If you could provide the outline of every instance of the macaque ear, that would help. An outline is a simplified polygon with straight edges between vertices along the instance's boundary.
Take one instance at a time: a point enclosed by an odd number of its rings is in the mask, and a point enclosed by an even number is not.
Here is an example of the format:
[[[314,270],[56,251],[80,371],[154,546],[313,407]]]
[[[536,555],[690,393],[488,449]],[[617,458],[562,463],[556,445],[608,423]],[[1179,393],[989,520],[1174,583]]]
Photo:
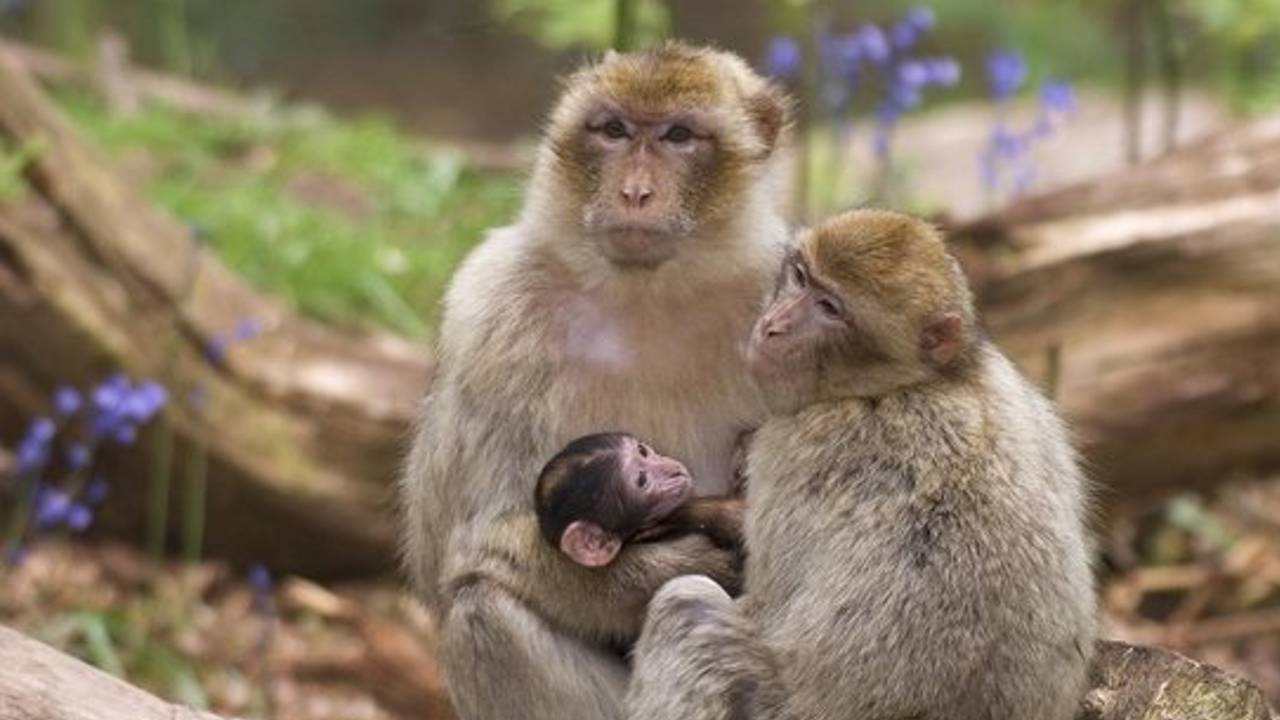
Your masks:
[[[963,350],[967,341],[964,319],[956,312],[944,312],[933,317],[926,325],[922,333],[920,342],[922,351],[928,363],[938,369],[948,366]]]
[[[747,100],[747,108],[753,124],[765,146],[767,152],[771,153],[775,149],[782,131],[789,121],[791,101],[784,91],[774,86],[770,85]]]
[[[594,523],[583,521],[574,521],[564,530],[559,543],[561,550],[578,564],[589,567],[601,567],[610,563],[618,554],[622,545],[621,539]]]

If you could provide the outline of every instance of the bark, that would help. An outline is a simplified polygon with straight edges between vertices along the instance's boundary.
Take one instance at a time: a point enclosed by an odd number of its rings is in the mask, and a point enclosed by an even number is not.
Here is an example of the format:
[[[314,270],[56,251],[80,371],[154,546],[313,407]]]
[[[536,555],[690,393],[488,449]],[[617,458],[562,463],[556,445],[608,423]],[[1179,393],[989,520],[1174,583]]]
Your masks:
[[[29,193],[0,205],[0,433],[16,438],[26,417],[47,410],[46,399],[57,384],[89,385],[116,368],[151,377],[170,376],[174,401],[167,416],[176,433],[175,469],[207,434],[210,461],[207,547],[211,554],[317,577],[381,572],[393,567],[395,552],[388,502],[403,436],[428,378],[428,352],[386,334],[340,332],[302,318],[244,285],[180,224],[152,207],[71,129],[27,74],[0,54],[0,137],[14,144],[37,143],[39,150],[28,168]],[[158,436],[153,430],[142,437],[142,450],[108,457],[108,476],[116,486],[102,518],[110,530],[140,534],[144,487]],[[232,352],[223,366],[206,360],[206,346],[248,317],[265,325],[266,333]],[[186,401],[187,391],[199,387],[208,398],[200,408]]]
[[[132,686],[117,678],[0,625],[0,720],[184,720],[220,720],[217,716],[168,703]]]
[[[1280,239],[1280,117],[1227,132],[1156,161],[1096,181],[1022,201],[990,217],[953,230],[954,245],[972,279],[986,323],[997,341],[1027,370],[1049,387],[1072,424],[1106,505],[1125,505],[1164,493],[1206,486],[1243,475],[1262,475],[1280,470]]]
[[[1243,679],[1169,651],[1111,641],[1100,641],[1090,676],[1090,687],[1077,720],[1272,720],[1274,715],[1260,690]]]

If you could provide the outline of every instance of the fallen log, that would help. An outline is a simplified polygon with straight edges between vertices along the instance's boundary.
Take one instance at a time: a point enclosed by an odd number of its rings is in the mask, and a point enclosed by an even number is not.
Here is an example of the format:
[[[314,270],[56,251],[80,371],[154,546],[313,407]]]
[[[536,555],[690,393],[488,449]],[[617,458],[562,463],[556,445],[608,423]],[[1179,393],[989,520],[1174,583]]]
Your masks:
[[[1274,720],[1261,691],[1247,681],[1168,651],[1104,640],[1099,646],[1091,676],[1091,688],[1082,705],[1078,720],[1126,720],[1157,717],[1172,720]],[[0,720],[42,720],[49,717],[64,720],[171,720],[175,718],[198,720],[219,720],[216,716],[170,704],[84,663],[0,625]]]
[[[1280,469],[1280,297],[1280,117],[1273,117],[1214,137],[1159,160],[1088,183],[1021,201],[987,218],[952,230],[953,242],[973,282],[988,327],[1001,345],[1053,392],[1074,427],[1107,505],[1126,505],[1161,494],[1207,486],[1236,477],[1265,475]]]
[[[400,455],[400,441],[426,383],[429,367],[427,351],[385,333],[341,332],[303,318],[246,286],[193,238],[190,230],[150,205],[83,141],[18,65],[0,53],[0,140],[38,147],[26,171],[29,187],[24,197],[0,204],[0,434],[16,438],[27,418],[47,410],[47,398],[58,384],[87,386],[115,370],[171,381],[174,397],[166,417],[174,429],[177,459],[205,441],[209,447],[207,550],[212,554],[315,577],[368,574],[393,567],[394,533],[388,510],[389,489]],[[141,437],[141,450],[109,459],[108,474],[116,489],[101,518],[107,529],[139,537],[149,464],[157,448],[155,431]],[[264,327],[264,333],[214,364],[206,356],[209,345],[247,318]],[[198,407],[185,401],[187,391],[198,388],[204,396]]]

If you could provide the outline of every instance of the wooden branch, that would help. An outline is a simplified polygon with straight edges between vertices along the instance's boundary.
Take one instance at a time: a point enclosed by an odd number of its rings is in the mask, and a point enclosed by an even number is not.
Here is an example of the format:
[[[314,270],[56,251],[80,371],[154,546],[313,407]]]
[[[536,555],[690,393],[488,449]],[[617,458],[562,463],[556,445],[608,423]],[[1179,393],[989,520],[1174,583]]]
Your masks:
[[[954,243],[974,281],[987,324],[999,342],[1035,377],[1055,376],[1055,394],[1076,430],[1108,505],[1131,503],[1155,494],[1210,485],[1245,473],[1264,474],[1280,469],[1280,317],[1280,121],[1279,117],[1236,129],[1157,161],[1100,180],[1023,201],[993,216],[954,230]]]
[[[1166,718],[1170,720],[1273,720],[1273,715],[1262,693],[1256,686],[1213,667],[1165,650],[1111,641],[1100,641],[1090,676],[1091,689],[1087,695],[1077,720],[1133,720],[1139,718]]]
[[[0,626],[0,720],[200,720],[223,720],[218,716],[165,702],[77,659],[68,656],[8,628]]]

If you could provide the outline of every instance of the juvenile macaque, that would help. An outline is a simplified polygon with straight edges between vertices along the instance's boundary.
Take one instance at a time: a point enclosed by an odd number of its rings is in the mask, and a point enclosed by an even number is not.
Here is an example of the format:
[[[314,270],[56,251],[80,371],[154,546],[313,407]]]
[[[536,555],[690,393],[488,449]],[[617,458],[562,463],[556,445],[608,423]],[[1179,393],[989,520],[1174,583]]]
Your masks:
[[[702,533],[726,549],[741,550],[742,501],[730,498],[693,498],[693,481],[683,463],[655,452],[649,445],[628,434],[612,432],[589,435],[574,440],[544,466],[535,489],[535,507],[544,539],[577,563],[587,567],[601,567],[613,561],[625,543],[651,541],[691,533]]]
[[[462,720],[620,718],[629,669],[607,645],[581,638],[637,612],[667,579],[720,563],[731,576],[735,556],[696,532],[660,542],[630,543],[603,568],[583,568],[539,539],[530,558],[515,551],[525,522],[534,522],[532,486],[545,460],[575,437],[616,428],[632,431],[685,461],[701,494],[725,494],[732,482],[736,438],[759,424],[766,411],[739,352],[770,284],[786,239],[788,103],[783,95],[732,54],[673,43],[635,54],[613,54],[572,74],[549,121],[520,216],[513,225],[495,230],[461,265],[446,296],[431,392],[425,399],[401,486],[405,560],[418,592],[441,623],[441,656],[451,696]]]
[[[668,584],[654,600],[638,649],[628,711],[637,719],[786,718],[797,720],[1069,720],[1077,711],[1095,638],[1095,601],[1084,527],[1085,481],[1054,409],[981,333],[964,277],[934,228],[894,212],[861,211],[838,216],[803,234],[784,264],[773,298],[752,331],[748,361],[770,404],[772,416],[756,433],[748,458],[746,598],[737,606],[705,578],[682,578]]]

